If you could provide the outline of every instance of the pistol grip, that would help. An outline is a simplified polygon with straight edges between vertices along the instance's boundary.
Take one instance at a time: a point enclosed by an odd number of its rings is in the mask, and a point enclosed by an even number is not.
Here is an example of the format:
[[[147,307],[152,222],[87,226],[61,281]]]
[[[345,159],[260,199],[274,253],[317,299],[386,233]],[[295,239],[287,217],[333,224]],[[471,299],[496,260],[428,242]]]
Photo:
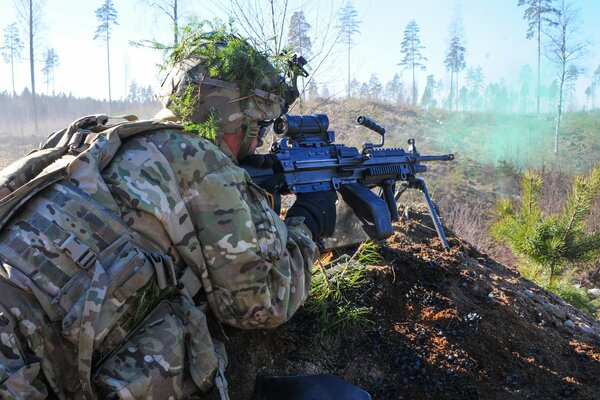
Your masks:
[[[360,184],[352,184],[342,185],[338,191],[342,196],[343,200],[349,205],[365,227],[365,231],[374,239],[384,239],[392,235],[393,231],[390,216],[386,202],[366,187]]]

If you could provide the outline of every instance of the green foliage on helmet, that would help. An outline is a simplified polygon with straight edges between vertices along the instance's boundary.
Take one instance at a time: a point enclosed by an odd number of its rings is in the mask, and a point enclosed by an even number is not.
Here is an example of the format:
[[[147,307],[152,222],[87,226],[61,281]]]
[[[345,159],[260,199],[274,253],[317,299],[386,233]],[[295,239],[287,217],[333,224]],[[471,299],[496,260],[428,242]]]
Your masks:
[[[248,96],[253,89],[260,89],[282,97],[289,86],[285,83],[286,69],[282,66],[286,65],[279,59],[283,56],[272,57],[257,50],[245,39],[239,36],[232,26],[217,22],[211,24],[192,20],[182,28],[182,40],[173,50],[168,61],[171,66],[187,60],[200,60],[210,77],[238,84],[242,96]],[[209,25],[210,31],[204,28]]]

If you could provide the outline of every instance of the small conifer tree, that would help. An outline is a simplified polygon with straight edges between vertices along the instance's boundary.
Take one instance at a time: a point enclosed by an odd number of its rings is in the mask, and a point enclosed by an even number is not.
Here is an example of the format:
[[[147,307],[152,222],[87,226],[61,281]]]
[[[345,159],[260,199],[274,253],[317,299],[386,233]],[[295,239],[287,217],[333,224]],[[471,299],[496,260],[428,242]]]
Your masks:
[[[522,180],[522,196],[518,210],[508,198],[497,201],[496,210],[498,217],[491,227],[493,236],[497,239],[509,245],[514,254],[520,257],[528,264],[538,268],[547,278],[547,287],[551,288],[557,275],[561,273],[567,265],[572,265],[593,259],[600,251],[600,232],[587,233],[585,221],[595,200],[600,192],[600,166],[593,169],[590,175],[579,175],[574,178],[572,190],[563,209],[558,214],[546,215],[539,206],[540,191],[543,183],[541,177],[534,173],[526,173]]]

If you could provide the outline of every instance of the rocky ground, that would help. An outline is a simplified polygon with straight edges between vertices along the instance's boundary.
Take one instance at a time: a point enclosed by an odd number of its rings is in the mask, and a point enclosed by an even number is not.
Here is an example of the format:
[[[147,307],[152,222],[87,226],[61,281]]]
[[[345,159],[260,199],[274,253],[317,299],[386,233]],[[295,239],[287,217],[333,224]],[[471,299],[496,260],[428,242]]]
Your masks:
[[[231,398],[238,400],[252,399],[255,377],[259,374],[283,375],[333,373],[366,390],[377,399],[600,399],[600,324],[565,303],[555,295],[542,289],[450,233],[451,249],[444,252],[425,215],[417,215],[415,219],[398,223],[393,236],[381,244],[382,264],[368,266],[369,280],[352,294],[355,304],[374,308],[369,317],[373,323],[358,334],[316,340],[317,324],[307,310],[301,310],[289,323],[270,331],[242,331],[225,327],[219,336],[225,342],[230,360],[227,373]],[[208,397],[218,398],[214,392]]]

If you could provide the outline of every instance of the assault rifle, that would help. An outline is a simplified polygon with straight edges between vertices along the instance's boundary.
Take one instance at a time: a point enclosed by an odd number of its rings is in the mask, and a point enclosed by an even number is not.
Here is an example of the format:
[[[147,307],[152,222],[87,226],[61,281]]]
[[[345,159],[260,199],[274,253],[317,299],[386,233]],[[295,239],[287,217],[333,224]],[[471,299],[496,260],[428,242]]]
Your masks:
[[[280,194],[298,193],[329,190],[337,190],[362,223],[364,229],[372,238],[381,239],[389,237],[393,232],[391,222],[399,219],[397,202],[404,189],[415,188],[423,192],[436,230],[444,246],[449,246],[424,180],[416,175],[426,171],[426,166],[421,162],[436,161],[450,161],[454,159],[454,154],[434,155],[419,155],[413,138],[408,140],[408,151],[401,148],[383,148],[385,139],[385,129],[366,116],[358,116],[357,123],[374,131],[381,135],[381,143],[364,143],[361,151],[354,147],[348,147],[342,144],[334,144],[335,138],[334,132],[329,130],[329,120],[326,114],[300,115],[292,115],[286,114],[276,120],[273,126],[274,133],[278,140],[273,143],[269,152],[274,160],[273,167],[263,168],[244,165],[254,182],[268,190],[273,190],[272,182],[276,176],[280,183],[273,194],[278,198]],[[381,189],[380,195],[371,190],[377,187]]]

